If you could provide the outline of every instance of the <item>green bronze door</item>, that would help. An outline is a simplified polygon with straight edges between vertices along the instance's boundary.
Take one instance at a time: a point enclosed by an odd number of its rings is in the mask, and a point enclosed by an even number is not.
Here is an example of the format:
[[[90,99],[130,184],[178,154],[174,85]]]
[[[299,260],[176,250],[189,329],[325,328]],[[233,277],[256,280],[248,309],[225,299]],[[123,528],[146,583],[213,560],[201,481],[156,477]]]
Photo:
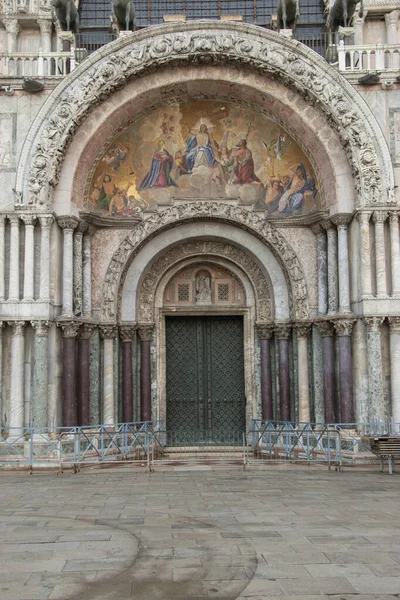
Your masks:
[[[175,445],[228,444],[240,444],[245,427],[244,355],[243,344],[243,318],[234,316],[186,317],[175,317],[166,317],[166,376],[167,408],[166,425],[169,444]]]

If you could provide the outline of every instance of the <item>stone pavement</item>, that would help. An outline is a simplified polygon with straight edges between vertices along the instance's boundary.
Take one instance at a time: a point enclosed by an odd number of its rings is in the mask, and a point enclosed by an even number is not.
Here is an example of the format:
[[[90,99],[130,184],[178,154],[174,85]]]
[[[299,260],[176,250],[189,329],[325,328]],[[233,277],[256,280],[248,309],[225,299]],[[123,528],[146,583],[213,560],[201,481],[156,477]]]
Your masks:
[[[239,468],[163,470],[152,474],[125,467],[119,469],[87,470],[77,474],[34,473],[32,477],[24,473],[0,473],[0,600],[7,600],[139,600],[272,599],[287,600],[393,600],[400,597],[400,476],[350,470],[341,473],[319,468],[293,467],[276,467],[244,472]]]

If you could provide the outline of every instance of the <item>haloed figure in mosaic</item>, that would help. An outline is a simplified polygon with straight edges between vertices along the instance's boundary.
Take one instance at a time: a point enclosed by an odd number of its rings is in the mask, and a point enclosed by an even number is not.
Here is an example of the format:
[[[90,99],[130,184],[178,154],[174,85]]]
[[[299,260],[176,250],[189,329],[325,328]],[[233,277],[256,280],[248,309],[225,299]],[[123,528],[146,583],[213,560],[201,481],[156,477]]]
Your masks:
[[[151,188],[167,188],[172,186],[177,187],[177,185],[171,176],[171,172],[174,162],[173,156],[166,150],[166,142],[160,139],[157,146],[157,150],[153,156],[150,170],[145,177],[140,185],[139,190],[145,190]]]

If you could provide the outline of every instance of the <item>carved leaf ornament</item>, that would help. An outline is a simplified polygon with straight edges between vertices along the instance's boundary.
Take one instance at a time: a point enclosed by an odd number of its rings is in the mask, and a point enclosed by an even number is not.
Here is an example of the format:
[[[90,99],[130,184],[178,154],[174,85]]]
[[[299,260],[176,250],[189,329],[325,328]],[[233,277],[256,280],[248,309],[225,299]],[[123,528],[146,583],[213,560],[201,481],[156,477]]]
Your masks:
[[[102,48],[87,59],[57,87],[43,106],[33,124],[22,153],[17,176],[16,192],[19,203],[24,181],[28,180],[28,190],[24,190],[22,203],[47,207],[51,205],[51,188],[56,185],[67,148],[78,126],[93,108],[133,77],[141,76],[167,65],[226,64],[238,64],[277,77],[285,84],[295,89],[310,103],[318,107],[337,131],[350,161],[355,179],[359,205],[394,203],[393,172],[387,145],[376,121],[368,107],[351,85],[337,71],[304,45],[273,32],[249,25],[213,22],[170,24],[150,29],[120,38]],[[25,176],[25,168],[29,168],[29,175]]]

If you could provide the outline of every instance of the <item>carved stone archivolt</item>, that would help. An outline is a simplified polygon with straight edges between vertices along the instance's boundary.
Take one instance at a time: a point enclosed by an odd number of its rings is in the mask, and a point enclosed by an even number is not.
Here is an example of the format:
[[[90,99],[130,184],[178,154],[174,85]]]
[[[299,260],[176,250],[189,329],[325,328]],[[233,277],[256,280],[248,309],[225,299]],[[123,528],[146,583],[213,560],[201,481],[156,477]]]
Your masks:
[[[177,65],[209,65],[234,64],[246,67],[279,79],[286,85],[293,88],[311,104],[318,107],[337,131],[352,166],[358,197],[358,205],[394,203],[394,177],[387,144],[375,118],[356,90],[335,69],[304,45],[271,31],[248,25],[211,22],[188,22],[147,29],[121,38],[105,46],[100,53],[95,53],[68,76],[49,97],[34,122],[22,150],[16,184],[16,197],[19,203],[49,207],[52,201],[52,188],[56,185],[67,148],[77,128],[93,108],[132,78],[154,72],[156,68]]]
[[[102,315],[105,320],[115,319],[118,312],[118,298],[122,287],[125,274],[130,263],[147,241],[163,230],[176,226],[178,221],[182,223],[189,221],[206,220],[222,221],[242,228],[250,232],[268,246],[280,263],[287,279],[292,318],[306,320],[309,316],[307,286],[303,270],[296,254],[284,236],[274,227],[259,215],[236,206],[213,202],[203,202],[197,201],[175,207],[169,207],[160,212],[151,214],[133,229],[122,242],[112,258],[107,271],[103,288],[103,304]]]
[[[198,257],[215,256],[226,258],[241,268],[249,278],[253,287],[256,299],[256,312],[258,321],[264,321],[271,318],[271,294],[265,276],[259,266],[253,261],[249,255],[238,247],[221,242],[203,241],[185,243],[173,248],[158,259],[149,269],[144,278],[139,294],[139,320],[143,322],[154,321],[154,298],[156,290],[162,277],[169,268],[176,263],[192,256]]]

